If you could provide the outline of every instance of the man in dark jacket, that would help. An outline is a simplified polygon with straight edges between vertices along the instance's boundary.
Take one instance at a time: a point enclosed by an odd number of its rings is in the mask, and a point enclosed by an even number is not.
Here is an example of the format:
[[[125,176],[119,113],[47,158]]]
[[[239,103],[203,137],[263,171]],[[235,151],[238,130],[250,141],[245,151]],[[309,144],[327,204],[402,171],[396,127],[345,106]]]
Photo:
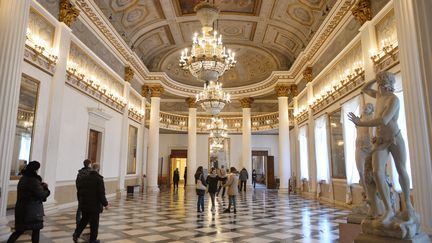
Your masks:
[[[40,163],[36,161],[31,161],[22,172],[22,176],[19,181],[17,188],[17,201],[15,207],[15,231],[9,238],[7,243],[14,243],[25,230],[32,230],[32,242],[35,243],[39,242],[40,231],[43,227],[43,218],[44,214],[43,203],[50,194],[47,184],[42,182],[42,178],[37,173],[37,171],[40,167]]]
[[[90,222],[90,242],[95,243],[99,242],[97,239],[99,223],[99,217],[104,207],[108,210],[108,204],[107,200],[105,196],[105,191],[103,177],[99,173],[99,164],[94,163],[91,167],[92,169],[89,174],[80,179],[78,185],[78,206],[82,213],[82,218],[79,223],[73,235],[73,241],[78,243],[78,238],[88,223]]]
[[[91,164],[91,160],[87,159],[83,161],[84,168],[83,166],[78,172],[76,180],[77,198],[78,200],[78,184],[81,179],[89,174],[91,170],[90,166]],[[76,214],[76,227],[78,227],[79,222],[81,219],[81,211],[78,207]]]
[[[175,191],[176,187],[178,192],[178,186],[180,178],[180,176],[178,168],[176,168],[173,174],[173,182],[174,189]]]

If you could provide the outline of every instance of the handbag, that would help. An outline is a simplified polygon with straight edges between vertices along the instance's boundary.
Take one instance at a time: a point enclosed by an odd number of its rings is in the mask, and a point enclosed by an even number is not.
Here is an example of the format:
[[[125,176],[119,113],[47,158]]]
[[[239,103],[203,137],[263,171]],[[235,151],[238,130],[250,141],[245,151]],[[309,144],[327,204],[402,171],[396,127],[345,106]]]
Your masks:
[[[206,188],[203,184],[200,178],[198,181],[197,179],[196,189],[201,190],[206,190]]]

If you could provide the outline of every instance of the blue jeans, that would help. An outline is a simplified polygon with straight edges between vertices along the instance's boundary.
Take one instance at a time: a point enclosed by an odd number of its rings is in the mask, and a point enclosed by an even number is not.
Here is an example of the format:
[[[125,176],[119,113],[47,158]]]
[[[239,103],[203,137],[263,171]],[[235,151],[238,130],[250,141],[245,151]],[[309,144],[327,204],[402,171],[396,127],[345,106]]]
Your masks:
[[[204,195],[198,195],[197,207],[197,211],[202,211],[203,213],[204,209]]]
[[[229,195],[229,204],[228,208],[230,211],[231,207],[232,205],[235,211],[236,209],[236,196],[234,195]]]

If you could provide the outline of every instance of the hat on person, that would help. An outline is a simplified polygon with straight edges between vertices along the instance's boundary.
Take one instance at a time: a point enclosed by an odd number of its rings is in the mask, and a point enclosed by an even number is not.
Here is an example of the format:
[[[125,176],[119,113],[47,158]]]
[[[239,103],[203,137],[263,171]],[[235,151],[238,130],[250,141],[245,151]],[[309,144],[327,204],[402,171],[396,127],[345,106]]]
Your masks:
[[[40,167],[40,163],[37,161],[32,161],[26,166],[26,170],[31,171],[37,171]]]

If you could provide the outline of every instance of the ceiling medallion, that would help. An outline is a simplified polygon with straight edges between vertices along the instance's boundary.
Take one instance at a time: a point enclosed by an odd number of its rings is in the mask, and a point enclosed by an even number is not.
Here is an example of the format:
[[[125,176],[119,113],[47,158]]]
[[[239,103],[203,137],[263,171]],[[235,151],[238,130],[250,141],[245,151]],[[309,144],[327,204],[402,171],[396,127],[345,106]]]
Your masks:
[[[194,33],[192,47],[190,51],[187,48],[182,51],[179,62],[180,67],[186,70],[189,70],[192,75],[200,80],[209,81],[214,81],[224,74],[224,72],[234,67],[236,63],[235,57],[235,53],[228,49],[226,49],[222,42],[222,35],[217,36],[217,32],[215,30],[212,34],[213,28],[213,22],[218,18],[219,9],[207,2],[203,2],[194,7],[198,18],[202,25],[202,32],[200,36],[198,33]]]
[[[203,109],[208,113],[214,116],[220,113],[227,103],[230,103],[230,95],[222,90],[222,84],[216,81],[209,81],[204,84],[204,89],[200,93],[196,95],[196,100],[197,104],[200,104]]]

